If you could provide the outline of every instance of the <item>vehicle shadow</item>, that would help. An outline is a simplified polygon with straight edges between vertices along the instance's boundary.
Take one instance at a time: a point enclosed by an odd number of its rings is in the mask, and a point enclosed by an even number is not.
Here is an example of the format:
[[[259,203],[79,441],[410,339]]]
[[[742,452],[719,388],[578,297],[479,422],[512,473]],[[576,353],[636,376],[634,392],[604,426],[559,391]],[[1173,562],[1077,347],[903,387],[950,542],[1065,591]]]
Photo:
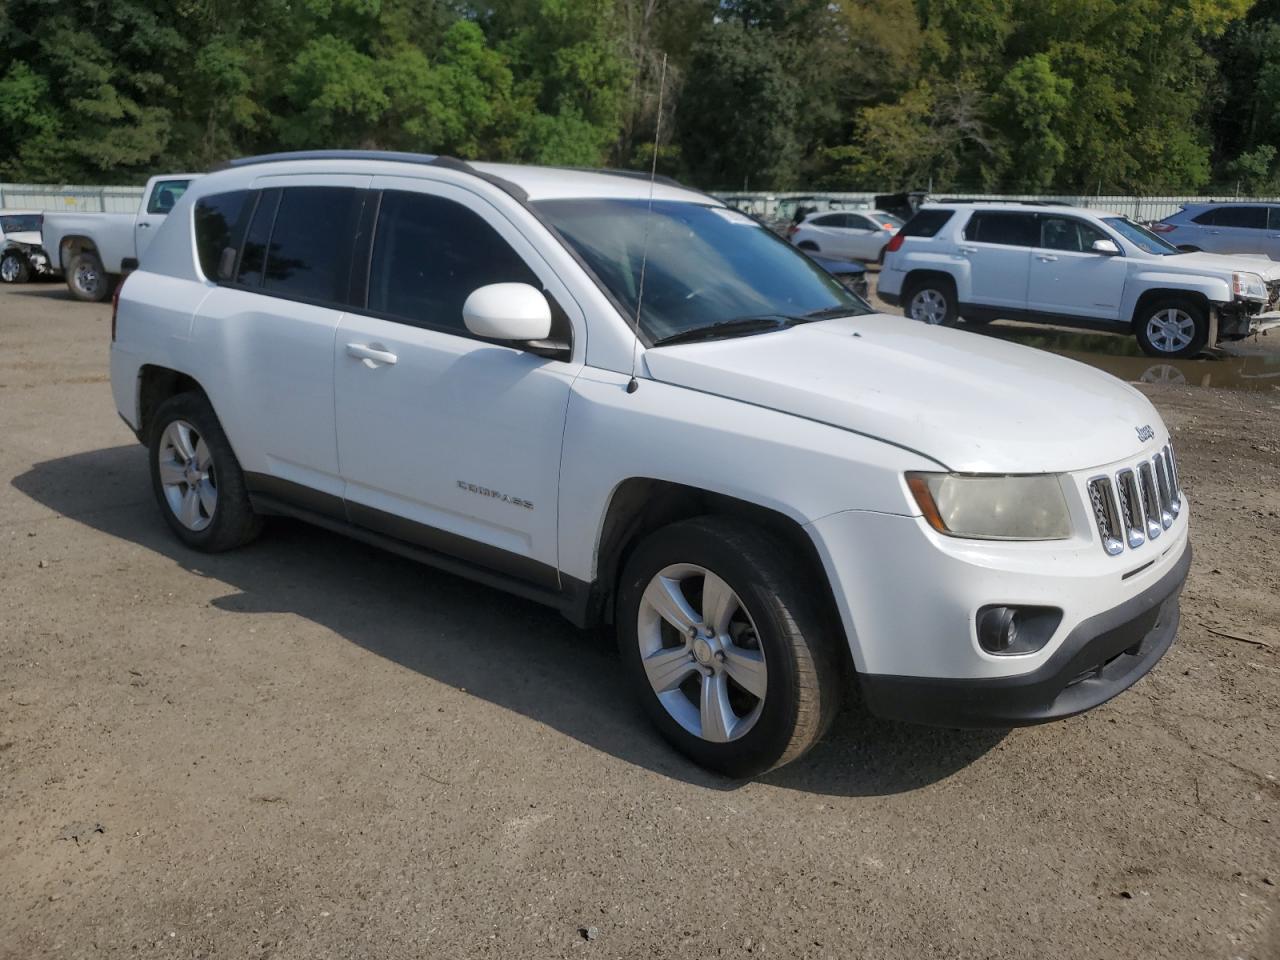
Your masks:
[[[20,285],[8,285],[3,292],[7,294],[73,302],[81,302],[74,296],[63,282],[52,280],[48,281],[35,281]]]
[[[210,556],[186,549],[169,531],[151,498],[144,449],[129,444],[41,462],[11,481],[17,490],[53,510],[102,533],[154,550],[192,573],[231,585],[235,590],[212,603],[223,612],[288,612],[316,622],[351,642],[404,667],[542,723],[599,750],[663,775],[713,789],[732,790],[742,785],[708,773],[682,759],[656,735],[628,689],[610,639],[573,628],[554,611],[302,523],[274,519],[257,543],[240,551]],[[1005,731],[960,732],[881,722],[850,703],[829,737],[807,757],[763,779],[774,786],[834,795],[873,796],[909,791],[936,782],[975,761],[1003,738]],[[100,478],[89,490],[83,482],[85,475]]]

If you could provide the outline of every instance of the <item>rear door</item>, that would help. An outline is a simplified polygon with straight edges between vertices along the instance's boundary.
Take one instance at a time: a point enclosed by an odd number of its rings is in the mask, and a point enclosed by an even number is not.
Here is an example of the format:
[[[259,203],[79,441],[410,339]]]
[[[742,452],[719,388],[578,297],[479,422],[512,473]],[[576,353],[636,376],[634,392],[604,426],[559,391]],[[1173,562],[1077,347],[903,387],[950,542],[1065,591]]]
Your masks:
[[[844,228],[846,219],[843,213],[829,213],[812,219],[803,224],[804,235],[800,239],[815,243],[821,253],[840,257],[847,256],[847,239]]]
[[[1043,214],[1038,216],[1040,240],[1032,252],[1028,293],[1029,308],[1035,311],[1068,316],[1114,320],[1118,318],[1129,262],[1122,256],[1093,252],[1094,241],[1111,239],[1096,227],[1075,217]]]
[[[845,220],[843,230],[844,249],[847,257],[862,260],[877,260],[882,242],[879,224],[874,223],[865,215],[854,213],[844,214]]]
[[[1015,211],[979,211],[974,213],[964,228],[962,240],[957,248],[958,254],[969,260],[971,281],[970,298],[975,305],[1005,307],[1021,310],[1027,308],[1031,250],[1038,242],[1038,229],[1035,214]]]
[[[576,304],[528,240],[487,201],[458,186],[387,177],[373,180],[382,193],[369,258],[367,294],[342,320],[331,359],[336,385],[338,446],[349,518],[374,530],[467,560],[548,589],[557,586],[557,506],[562,437],[571,384],[582,362],[541,357],[511,345],[481,340],[465,329],[461,305],[476,288],[497,282],[524,282],[543,289],[552,304],[554,339],[578,339],[573,357],[584,356],[585,325]]]
[[[146,198],[145,206],[140,210],[135,220],[134,235],[135,255],[140,258],[157,230],[190,184],[190,178],[156,180]]]
[[[230,258],[230,279],[217,276],[218,264],[210,262],[218,283],[197,312],[192,333],[222,365],[213,364],[212,398],[253,489],[304,502],[322,512],[341,512],[342,481],[339,474],[334,409],[333,355],[336,333],[349,297],[353,243],[367,195],[368,176],[325,176],[308,178],[262,177],[254,184],[260,188],[241,250]]]
[[[1272,260],[1280,260],[1280,206],[1273,206],[1268,208],[1269,222],[1261,252],[1265,254]]]
[[[1226,204],[1210,209],[1196,216],[1193,221],[1201,226],[1199,246],[1207,252],[1230,254],[1258,254],[1263,252],[1264,240],[1268,224],[1268,210],[1266,206],[1242,204]]]

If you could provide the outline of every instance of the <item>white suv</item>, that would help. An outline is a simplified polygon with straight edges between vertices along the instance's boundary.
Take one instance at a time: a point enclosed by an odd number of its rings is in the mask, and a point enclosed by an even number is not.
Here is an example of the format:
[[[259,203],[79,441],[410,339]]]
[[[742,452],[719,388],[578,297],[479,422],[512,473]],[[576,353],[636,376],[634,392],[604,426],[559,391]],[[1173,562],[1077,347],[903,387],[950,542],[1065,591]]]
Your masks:
[[[1189,558],[1188,515],[1165,425],[1145,397],[1109,375],[1032,349],[878,315],[781,238],[701,192],[624,175],[485,164],[410,155],[328,152],[246,159],[193,182],[118,295],[110,363],[116,405],[149,450],[153,487],[166,522],[188,546],[216,552],[248,543],[269,514],[296,516],[558,608],[575,624],[613,623],[633,687],[661,732],[696,762],[737,777],[754,774],[801,756],[828,728],[849,680],[876,714],[932,724],[1010,726],[1069,716],[1105,702],[1147,673],[1173,641]]]
[[[1031,320],[1133,333],[1146,354],[1165,358],[1192,356],[1222,340],[1242,339],[1259,327],[1259,315],[1275,308],[1280,290],[1280,266],[1265,259],[1184,252],[1132,220],[1116,214],[1048,204],[947,203],[923,207],[888,244],[877,295],[890,304],[903,306],[907,316],[933,324],[985,323],[998,318]]]

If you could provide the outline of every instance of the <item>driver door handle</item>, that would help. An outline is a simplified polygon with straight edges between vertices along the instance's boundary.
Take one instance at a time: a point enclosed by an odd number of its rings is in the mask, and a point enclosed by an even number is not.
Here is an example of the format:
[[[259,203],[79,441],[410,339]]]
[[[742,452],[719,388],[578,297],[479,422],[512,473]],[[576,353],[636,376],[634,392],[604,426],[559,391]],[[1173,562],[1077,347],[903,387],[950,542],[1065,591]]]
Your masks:
[[[962,246],[957,247],[959,253],[967,255],[970,254],[974,254],[978,252],[977,247]]]
[[[151,225],[147,222],[141,222],[137,224],[139,229],[149,229]]]
[[[369,344],[347,343],[346,352],[348,356],[364,361],[367,367],[372,368],[380,364],[395,365],[398,359],[397,355],[383,348],[381,344]]]
[[[1037,259],[1043,262],[1057,262],[1059,258],[1055,255],[1041,254],[1042,255],[1037,255]]]

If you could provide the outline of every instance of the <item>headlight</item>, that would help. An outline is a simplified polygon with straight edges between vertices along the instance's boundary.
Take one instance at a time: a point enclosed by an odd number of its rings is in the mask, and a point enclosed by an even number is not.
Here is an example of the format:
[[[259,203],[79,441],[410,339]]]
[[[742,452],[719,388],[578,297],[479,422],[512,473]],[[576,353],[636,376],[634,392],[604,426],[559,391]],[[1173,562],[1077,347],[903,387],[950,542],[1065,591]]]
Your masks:
[[[910,489],[927,521],[941,533],[957,537],[999,540],[1043,540],[1066,539],[1071,535],[1070,515],[1058,475],[1034,475],[1018,476],[929,473],[907,473],[906,478]]]
[[[1233,273],[1233,288],[1234,296],[1238,299],[1248,299],[1264,301],[1268,298],[1265,284],[1260,275],[1249,273],[1238,273]]]

